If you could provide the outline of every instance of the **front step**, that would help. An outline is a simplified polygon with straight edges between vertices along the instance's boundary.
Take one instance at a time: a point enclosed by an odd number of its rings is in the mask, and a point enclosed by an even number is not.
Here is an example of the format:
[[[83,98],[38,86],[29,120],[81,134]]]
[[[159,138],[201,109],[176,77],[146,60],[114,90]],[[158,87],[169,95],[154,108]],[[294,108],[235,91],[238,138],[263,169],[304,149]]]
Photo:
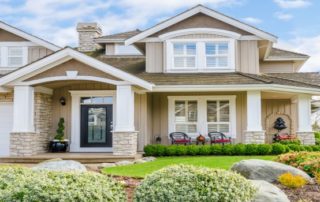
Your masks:
[[[84,164],[89,164],[108,163],[112,163],[125,160],[129,161],[133,161],[142,157],[142,155],[138,154],[134,156],[115,156],[111,154],[107,154],[99,153],[95,154],[91,153],[50,153],[46,154],[41,154],[32,156],[20,157],[12,156],[14,157],[0,157],[0,163],[12,163],[29,164],[33,164],[42,162],[48,160],[58,158],[60,158],[64,160],[74,160]]]

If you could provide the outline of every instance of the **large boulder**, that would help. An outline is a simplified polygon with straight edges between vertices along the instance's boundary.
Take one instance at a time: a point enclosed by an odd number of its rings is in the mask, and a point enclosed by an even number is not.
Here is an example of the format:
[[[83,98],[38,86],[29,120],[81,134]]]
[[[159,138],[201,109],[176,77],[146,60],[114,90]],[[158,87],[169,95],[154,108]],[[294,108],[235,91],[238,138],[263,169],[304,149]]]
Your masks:
[[[82,164],[76,161],[70,160],[59,160],[57,161],[46,161],[39,164],[38,164],[31,169],[35,170],[39,170],[54,171],[70,171],[85,172],[87,171],[86,167]]]
[[[253,202],[290,202],[290,201],[287,196],[284,192],[274,185],[266,181],[262,180],[251,180],[252,183],[257,190],[257,192],[255,198],[254,197]]]
[[[294,175],[299,175],[305,178],[307,181],[312,182],[312,178],[306,173],[296,168],[280,163],[272,161],[253,159],[249,159],[251,160],[243,160],[233,165],[231,169],[232,170],[239,173],[248,179],[257,180],[264,180],[270,182],[272,182],[277,181],[278,177],[284,173],[288,173],[288,172]]]

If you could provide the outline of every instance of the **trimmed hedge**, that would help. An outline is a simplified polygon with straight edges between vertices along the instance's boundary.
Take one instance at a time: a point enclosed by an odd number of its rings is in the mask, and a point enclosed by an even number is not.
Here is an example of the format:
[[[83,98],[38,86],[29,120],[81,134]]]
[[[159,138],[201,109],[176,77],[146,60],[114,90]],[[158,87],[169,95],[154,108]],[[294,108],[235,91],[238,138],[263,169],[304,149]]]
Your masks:
[[[146,177],[136,189],[134,198],[134,202],[190,202],[198,201],[229,202],[252,201],[257,190],[254,187],[251,182],[239,174],[229,171],[218,169],[214,169],[202,167],[198,167],[189,165],[173,165],[154,172]]]
[[[187,156],[206,155],[276,155],[286,153],[292,151],[320,151],[320,146],[318,145],[308,146],[304,145],[290,144],[286,145],[279,143],[273,144],[245,144],[217,145],[186,145],[188,146],[182,145],[170,145],[168,146],[156,144],[152,145],[148,145],[144,147],[145,156],[182,156],[189,155]]]

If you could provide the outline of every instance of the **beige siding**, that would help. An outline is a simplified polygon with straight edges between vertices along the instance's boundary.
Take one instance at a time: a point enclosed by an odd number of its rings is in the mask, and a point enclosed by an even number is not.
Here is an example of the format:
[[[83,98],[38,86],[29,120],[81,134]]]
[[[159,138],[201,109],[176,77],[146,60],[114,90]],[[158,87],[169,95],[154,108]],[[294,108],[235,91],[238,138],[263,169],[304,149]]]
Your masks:
[[[163,54],[163,43],[153,42],[149,43],[146,43],[146,71],[151,73],[159,72],[163,72],[163,63],[164,59]]]
[[[89,82],[80,82],[82,83],[67,85],[66,83],[66,86],[54,89],[54,91],[52,101],[53,105],[52,132],[50,135],[54,136],[57,125],[60,118],[63,117],[65,120],[65,128],[66,137],[70,138],[71,132],[71,96],[69,92],[71,90],[115,90],[115,87],[111,85]],[[66,105],[62,106],[59,101],[62,96],[66,99]]]
[[[0,42],[4,42],[9,41],[7,42],[18,41],[29,41],[21,37],[6,31],[2,29],[0,29]]]
[[[254,74],[258,74],[259,72],[259,54],[258,45],[257,41],[239,41],[236,46],[236,69],[241,72]]]
[[[148,133],[151,143],[155,143],[156,137],[160,136],[162,140],[161,144],[169,144],[168,135],[168,96],[187,95],[185,96],[196,95],[236,95],[236,99],[237,127],[236,142],[241,142],[243,138],[243,132],[246,127],[246,92],[225,92],[218,93],[210,92],[204,93],[197,92],[195,93],[154,93],[150,95],[152,100],[147,103],[152,105],[150,109],[148,106],[148,113],[152,115],[152,120],[148,120],[148,125],[152,124],[152,132]]]
[[[115,55],[115,44],[106,44],[105,49],[105,54],[108,55]]]
[[[260,63],[260,72],[263,73],[290,73],[295,72],[295,68],[294,63],[293,61],[287,61],[269,62],[265,61]]]
[[[266,142],[268,143],[272,143],[273,134],[274,134],[278,131],[273,128],[275,120],[279,117],[283,118],[286,123],[286,125],[288,128],[283,130],[282,132],[286,132],[290,134],[295,134],[297,127],[296,122],[297,118],[296,113],[296,104],[292,103],[290,99],[277,100],[273,99],[269,100],[268,99],[264,99],[263,101],[262,99],[262,122],[263,128],[266,132]]]
[[[138,151],[143,151],[143,147],[148,144],[149,140],[148,139],[148,119],[150,118],[148,113],[147,112],[147,106],[148,108],[147,101],[147,94],[135,94],[135,128],[138,132],[139,130],[138,137]]]
[[[35,61],[48,55],[52,53],[52,51],[46,48],[39,46],[33,46],[28,48],[28,63],[34,62]]]

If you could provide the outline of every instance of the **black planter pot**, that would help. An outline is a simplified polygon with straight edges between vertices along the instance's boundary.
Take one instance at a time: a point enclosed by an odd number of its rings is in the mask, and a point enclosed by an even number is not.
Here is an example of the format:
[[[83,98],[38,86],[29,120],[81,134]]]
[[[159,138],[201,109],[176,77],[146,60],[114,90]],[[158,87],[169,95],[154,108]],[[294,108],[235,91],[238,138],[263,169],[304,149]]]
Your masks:
[[[49,151],[54,153],[57,152],[66,152],[68,149],[69,144],[68,141],[50,141],[49,146]]]

